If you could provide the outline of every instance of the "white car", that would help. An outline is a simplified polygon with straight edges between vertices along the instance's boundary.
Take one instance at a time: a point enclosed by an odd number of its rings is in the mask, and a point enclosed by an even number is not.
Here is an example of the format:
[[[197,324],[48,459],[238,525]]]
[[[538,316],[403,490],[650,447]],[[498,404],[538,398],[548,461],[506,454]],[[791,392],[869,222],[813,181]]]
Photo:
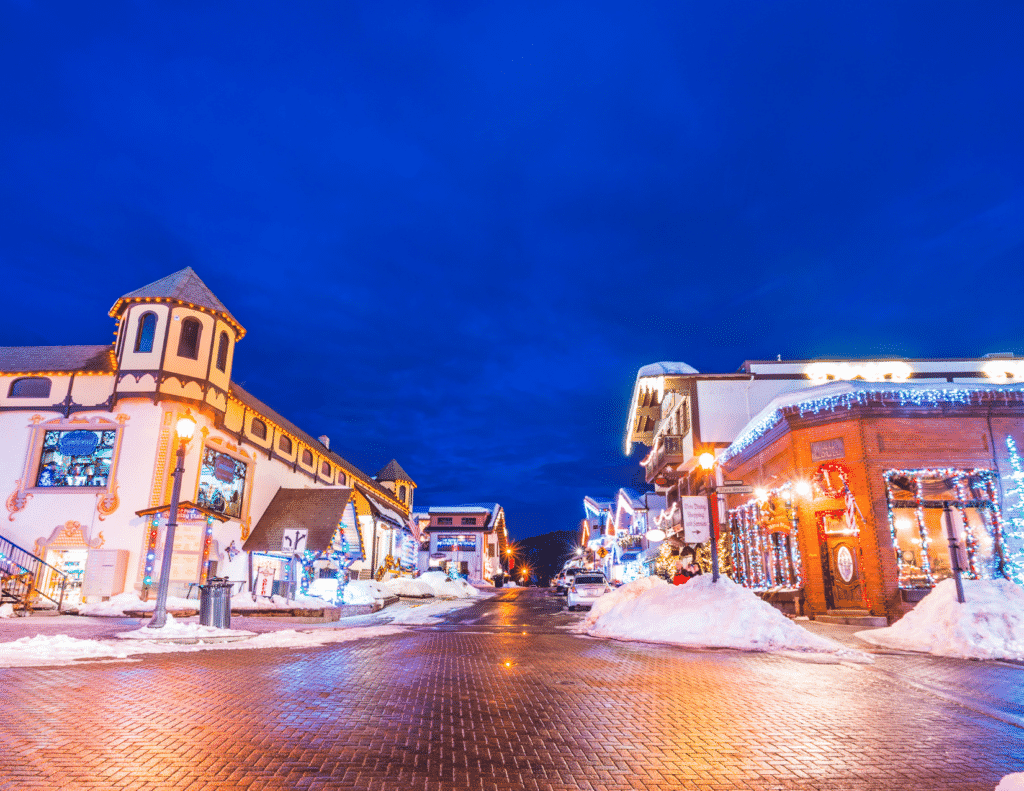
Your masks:
[[[590,607],[601,596],[609,592],[611,588],[601,572],[579,572],[569,585],[567,592],[567,602],[569,611],[574,611],[582,607]]]

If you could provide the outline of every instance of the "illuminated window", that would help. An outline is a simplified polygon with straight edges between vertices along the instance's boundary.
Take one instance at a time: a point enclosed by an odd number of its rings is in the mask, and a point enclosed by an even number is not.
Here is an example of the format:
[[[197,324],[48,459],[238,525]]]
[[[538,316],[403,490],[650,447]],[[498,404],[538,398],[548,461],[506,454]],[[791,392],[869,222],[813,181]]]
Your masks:
[[[59,430],[44,431],[40,464],[36,485],[40,487],[106,487],[111,466],[117,431]]]
[[[254,417],[251,421],[250,426],[250,433],[254,436],[262,440],[265,440],[267,436],[267,427],[266,423],[259,419]]]
[[[302,464],[306,466],[313,466],[314,461],[312,452],[308,449],[303,449],[301,457]]]
[[[185,319],[182,323],[179,339],[177,355],[183,358],[197,360],[202,327],[200,322],[196,319],[190,317]]]
[[[152,352],[154,342],[157,320],[156,314],[152,312],[146,312],[139,319],[134,349],[135,352],[144,353]]]
[[[45,398],[49,397],[51,389],[51,383],[50,379],[43,377],[26,377],[15,379],[10,386],[8,396],[14,398]]]
[[[247,468],[247,464],[232,457],[209,448],[204,448],[203,462],[200,469],[199,488],[197,500],[198,504],[230,517],[240,517],[242,506]]]
[[[223,372],[226,372],[227,360],[230,341],[227,332],[221,332],[219,342],[216,365],[217,369]]]
[[[290,455],[293,450],[293,445],[292,440],[288,437],[283,435],[279,437],[278,448],[282,453]]]

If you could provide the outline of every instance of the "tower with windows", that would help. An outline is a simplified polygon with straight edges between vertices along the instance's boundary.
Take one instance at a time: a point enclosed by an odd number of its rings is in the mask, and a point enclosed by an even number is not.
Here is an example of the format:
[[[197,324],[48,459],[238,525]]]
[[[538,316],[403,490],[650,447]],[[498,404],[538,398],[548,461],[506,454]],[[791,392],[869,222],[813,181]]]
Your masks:
[[[186,268],[123,296],[110,309],[110,315],[118,321],[116,352],[118,367],[116,388],[120,398],[135,393],[144,394],[157,400],[162,396],[172,396],[205,403],[222,412],[226,410],[235,344],[244,336],[245,330],[191,268]]]
[[[417,486],[396,460],[393,459],[375,475],[375,480],[394,494],[396,498],[411,510],[413,502],[413,491]]]

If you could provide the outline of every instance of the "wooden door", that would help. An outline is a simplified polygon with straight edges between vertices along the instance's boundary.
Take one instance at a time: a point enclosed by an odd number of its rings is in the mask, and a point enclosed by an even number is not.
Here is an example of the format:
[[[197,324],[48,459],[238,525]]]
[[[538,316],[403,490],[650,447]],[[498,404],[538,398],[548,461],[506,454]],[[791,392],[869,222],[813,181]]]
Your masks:
[[[819,512],[819,536],[825,588],[825,598],[829,609],[860,609],[864,607],[861,589],[858,536],[847,528],[844,511]]]

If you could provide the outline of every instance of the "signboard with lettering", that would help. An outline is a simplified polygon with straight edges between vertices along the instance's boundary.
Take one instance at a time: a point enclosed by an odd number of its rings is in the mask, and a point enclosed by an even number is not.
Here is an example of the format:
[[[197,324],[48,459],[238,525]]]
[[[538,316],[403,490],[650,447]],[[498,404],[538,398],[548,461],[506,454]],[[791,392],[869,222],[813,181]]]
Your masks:
[[[436,547],[438,552],[475,552],[477,548],[477,536],[473,535],[449,535],[445,534],[436,536]]]
[[[834,459],[845,458],[845,453],[843,439],[839,437],[810,443],[812,461],[817,462]]]
[[[688,544],[696,544],[708,541],[711,534],[711,527],[708,498],[704,496],[682,496],[680,500],[680,504],[684,534],[684,542]]]

